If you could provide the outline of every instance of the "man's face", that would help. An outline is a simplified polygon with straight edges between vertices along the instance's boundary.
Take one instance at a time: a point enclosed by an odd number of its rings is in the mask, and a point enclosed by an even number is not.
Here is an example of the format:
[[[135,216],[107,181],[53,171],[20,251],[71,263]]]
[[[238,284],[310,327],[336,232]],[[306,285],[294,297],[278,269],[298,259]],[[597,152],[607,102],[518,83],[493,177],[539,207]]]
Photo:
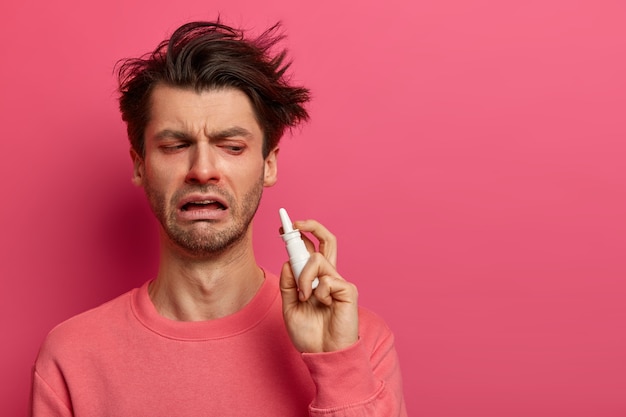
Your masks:
[[[258,206],[264,186],[272,186],[276,180],[276,163],[277,149],[272,150],[264,160],[262,153],[263,135],[248,97],[238,89],[207,90],[199,93],[193,90],[160,85],[152,91],[150,119],[145,130],[145,154],[143,158],[131,151],[134,163],[134,182],[144,188],[151,206],[169,240],[180,248],[193,255],[206,255],[218,253],[248,236],[249,226]]]

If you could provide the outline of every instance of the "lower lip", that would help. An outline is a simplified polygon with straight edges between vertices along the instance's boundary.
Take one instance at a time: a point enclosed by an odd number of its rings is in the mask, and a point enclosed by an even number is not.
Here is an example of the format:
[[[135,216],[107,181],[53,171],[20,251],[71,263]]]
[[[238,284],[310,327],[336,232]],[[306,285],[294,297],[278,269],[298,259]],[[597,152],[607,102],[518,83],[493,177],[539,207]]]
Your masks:
[[[222,220],[226,218],[228,214],[228,209],[207,209],[197,208],[190,210],[179,210],[178,215],[179,219],[185,221],[218,221]]]

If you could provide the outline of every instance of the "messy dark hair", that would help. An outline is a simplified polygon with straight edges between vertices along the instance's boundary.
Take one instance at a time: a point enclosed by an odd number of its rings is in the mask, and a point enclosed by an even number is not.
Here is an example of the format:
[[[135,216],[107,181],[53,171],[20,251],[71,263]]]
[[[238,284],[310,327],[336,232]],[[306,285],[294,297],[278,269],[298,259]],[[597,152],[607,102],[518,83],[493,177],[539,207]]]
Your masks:
[[[154,51],[141,57],[121,60],[117,68],[120,96],[119,100],[122,119],[127,123],[127,132],[132,148],[140,155],[144,155],[144,131],[150,117],[150,99],[152,90],[159,84],[201,91],[224,88],[235,88],[245,93],[251,101],[258,122],[264,132],[263,153],[264,158],[277,145],[286,129],[308,119],[308,113],[304,106],[310,99],[309,90],[303,87],[290,85],[285,74],[291,63],[286,61],[286,49],[271,54],[277,43],[283,39],[279,22],[255,38],[248,40],[243,31],[226,26],[219,21],[213,22],[190,22],[178,28],[169,39],[162,41]]]

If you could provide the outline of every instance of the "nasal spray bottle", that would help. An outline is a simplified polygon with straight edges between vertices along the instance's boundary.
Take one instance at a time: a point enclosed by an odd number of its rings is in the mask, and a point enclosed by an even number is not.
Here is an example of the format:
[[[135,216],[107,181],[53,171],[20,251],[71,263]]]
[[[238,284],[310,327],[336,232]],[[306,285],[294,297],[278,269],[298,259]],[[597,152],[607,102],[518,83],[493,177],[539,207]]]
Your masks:
[[[297,284],[301,273],[310,256],[304,242],[298,229],[293,229],[293,224],[284,208],[280,208],[279,213],[282,225],[283,231],[282,237],[286,245],[287,252],[289,256],[289,261]],[[312,289],[317,288],[320,280],[316,277],[312,283]]]

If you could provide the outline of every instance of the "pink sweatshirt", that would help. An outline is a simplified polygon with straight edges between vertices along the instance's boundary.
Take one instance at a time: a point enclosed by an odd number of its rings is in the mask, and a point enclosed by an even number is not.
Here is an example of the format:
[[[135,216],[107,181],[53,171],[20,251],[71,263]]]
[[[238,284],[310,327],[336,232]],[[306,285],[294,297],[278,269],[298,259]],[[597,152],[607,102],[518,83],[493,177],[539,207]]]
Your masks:
[[[284,327],[277,277],[266,272],[265,282],[255,297],[243,310],[221,319],[201,322],[180,322],[167,319],[158,314],[148,295],[148,283],[96,308],[69,319],[51,331],[41,348],[33,371],[32,416],[109,416],[113,417],[166,416],[241,416],[246,415],[279,417],[286,416],[406,416],[399,366],[391,332],[379,318],[367,310],[360,309],[360,340],[350,348],[338,352],[315,354],[301,354],[295,350]]]

